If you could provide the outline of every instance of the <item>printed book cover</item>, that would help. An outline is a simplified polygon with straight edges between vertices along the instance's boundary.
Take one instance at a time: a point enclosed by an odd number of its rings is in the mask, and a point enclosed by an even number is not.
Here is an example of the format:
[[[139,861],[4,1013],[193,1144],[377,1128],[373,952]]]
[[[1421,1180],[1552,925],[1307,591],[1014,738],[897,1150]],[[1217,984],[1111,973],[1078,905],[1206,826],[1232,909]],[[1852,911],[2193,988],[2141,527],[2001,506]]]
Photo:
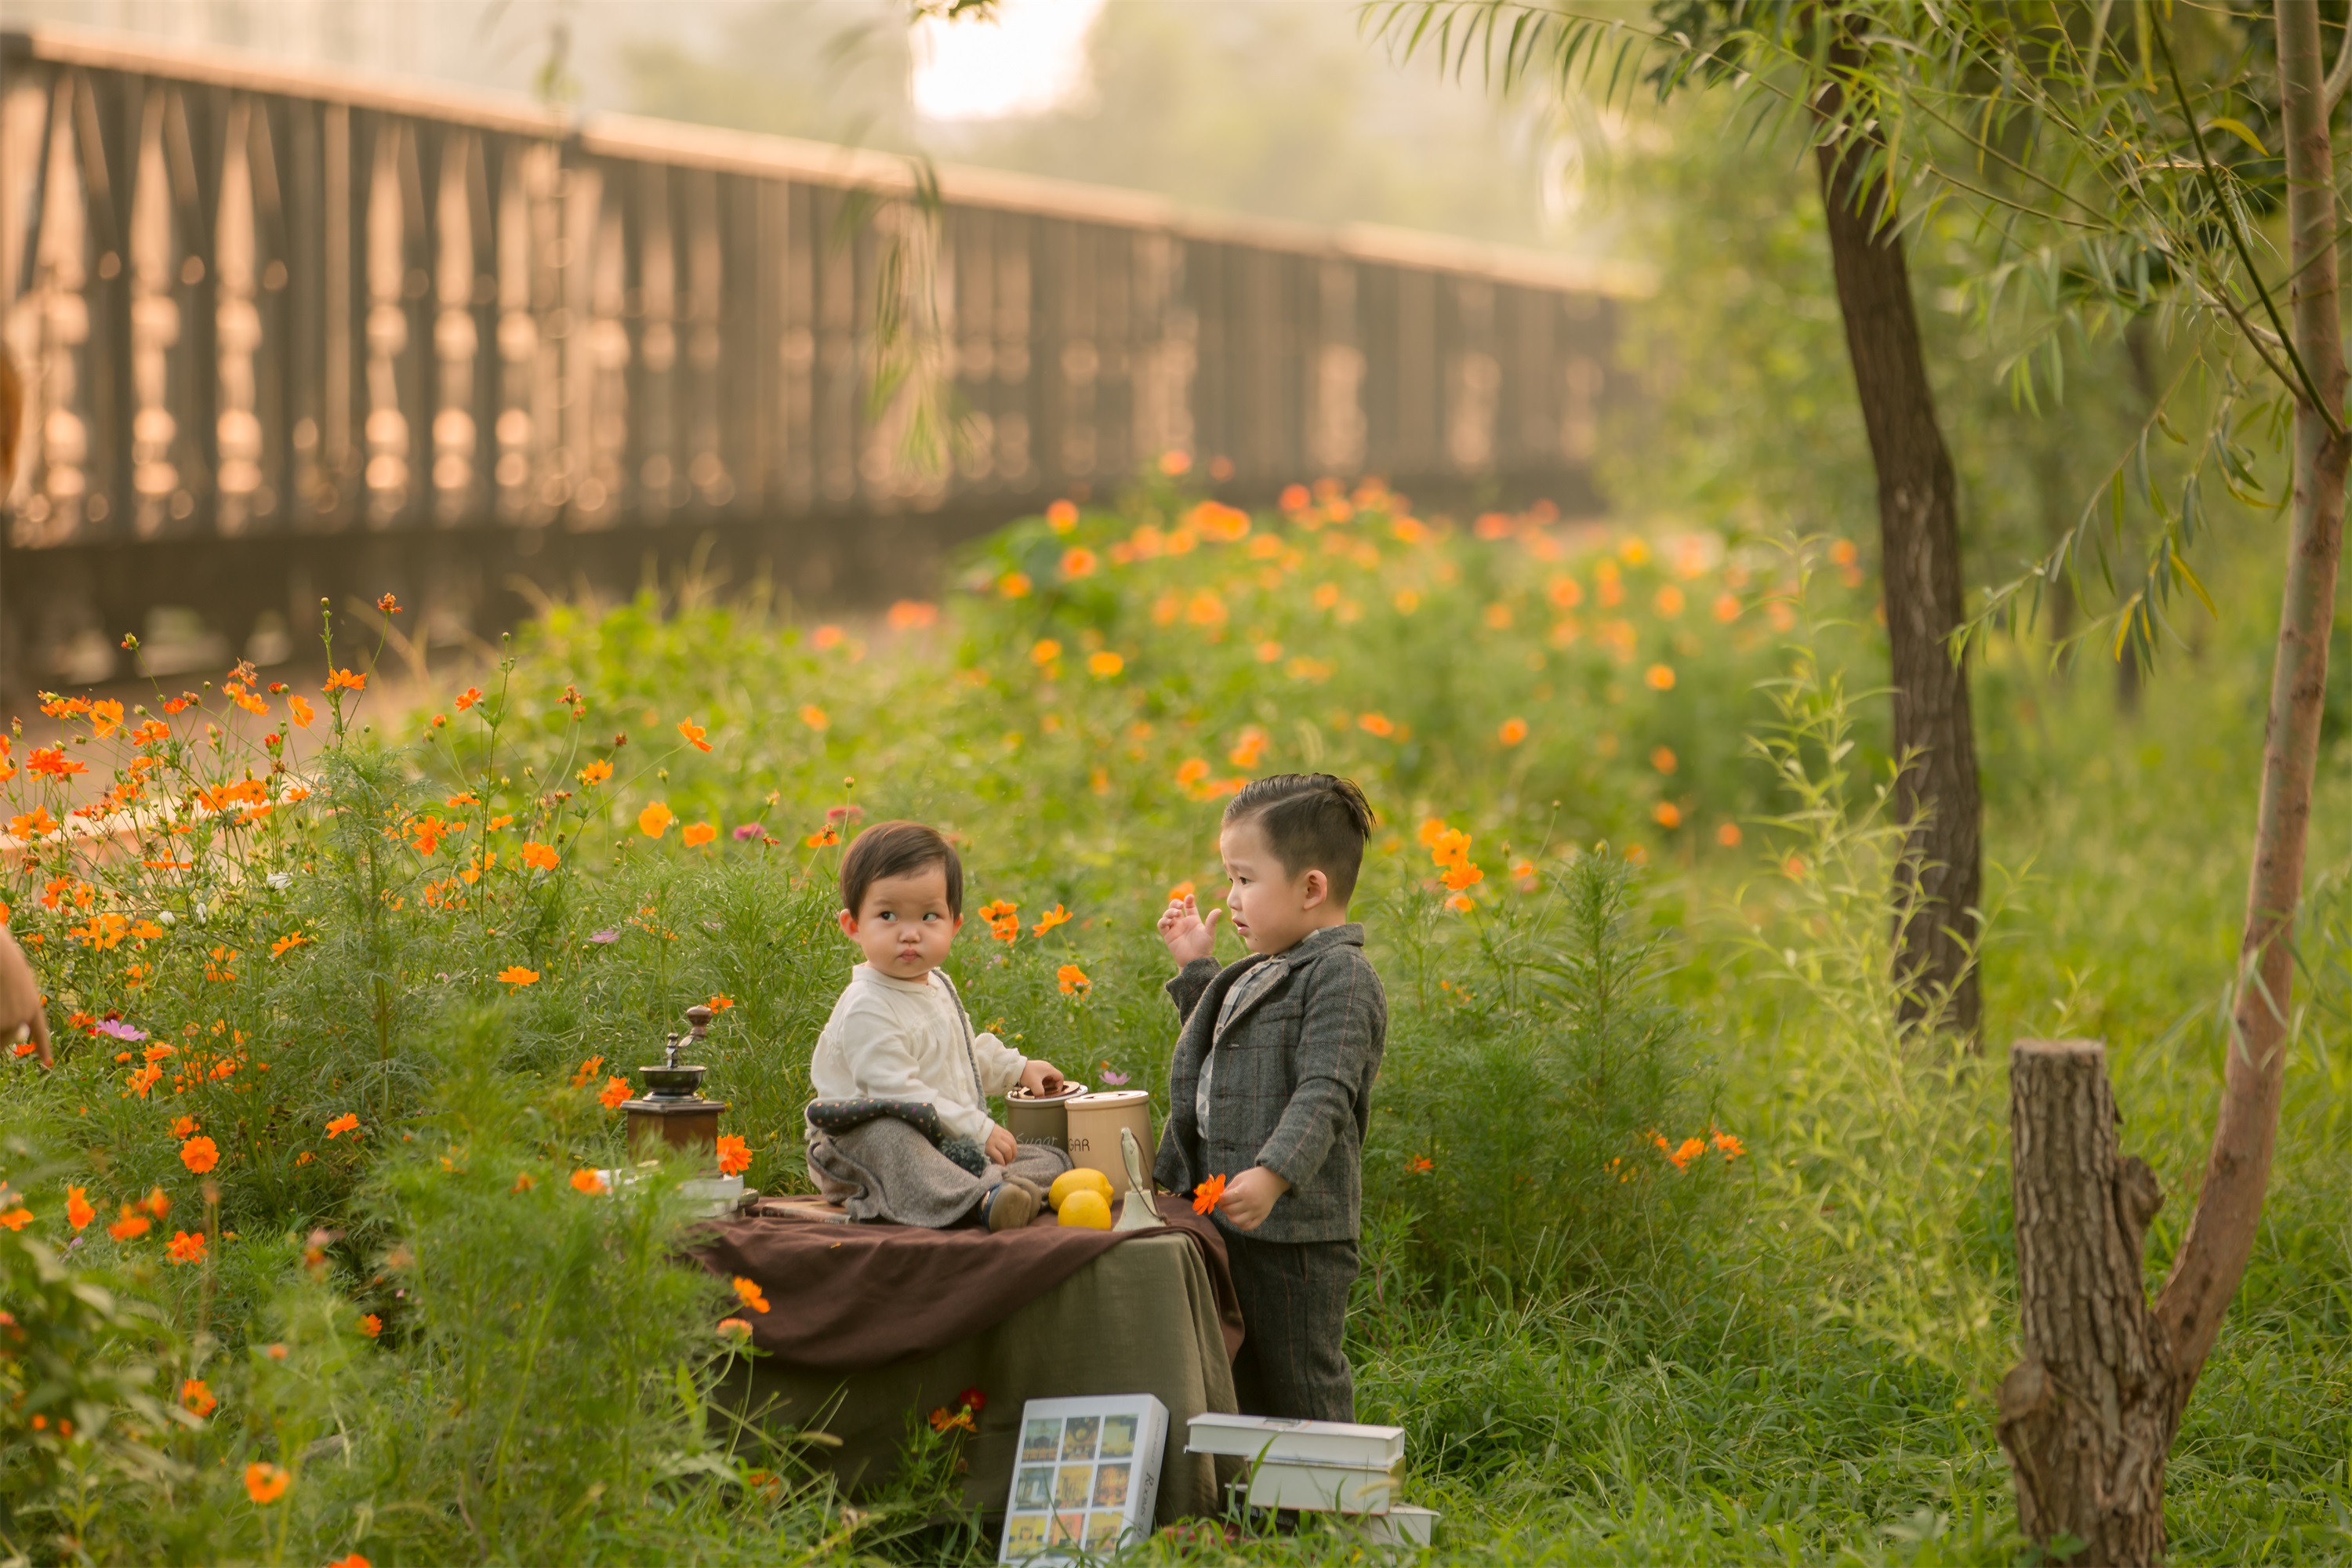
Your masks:
[[[1152,1394],[1134,1394],[1033,1400],[1025,1402],[999,1563],[1045,1565],[1076,1563],[1080,1553],[1097,1559],[1151,1532],[1169,1422],[1167,1408]]]

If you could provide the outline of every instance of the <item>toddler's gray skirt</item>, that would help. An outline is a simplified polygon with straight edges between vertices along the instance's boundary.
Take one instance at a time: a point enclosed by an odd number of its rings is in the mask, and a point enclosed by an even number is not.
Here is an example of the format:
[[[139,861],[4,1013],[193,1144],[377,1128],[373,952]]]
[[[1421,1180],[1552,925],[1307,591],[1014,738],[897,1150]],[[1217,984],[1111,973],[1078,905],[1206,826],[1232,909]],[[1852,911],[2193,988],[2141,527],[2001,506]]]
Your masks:
[[[830,1133],[805,1127],[808,1171],[824,1197],[842,1204],[852,1219],[889,1221],[930,1228],[947,1228],[974,1215],[982,1198],[1009,1175],[1023,1177],[1043,1190],[1071,1166],[1066,1153],[1047,1144],[1022,1143],[1011,1165],[990,1164],[977,1176],[943,1154],[920,1131],[886,1115],[841,1132]]]

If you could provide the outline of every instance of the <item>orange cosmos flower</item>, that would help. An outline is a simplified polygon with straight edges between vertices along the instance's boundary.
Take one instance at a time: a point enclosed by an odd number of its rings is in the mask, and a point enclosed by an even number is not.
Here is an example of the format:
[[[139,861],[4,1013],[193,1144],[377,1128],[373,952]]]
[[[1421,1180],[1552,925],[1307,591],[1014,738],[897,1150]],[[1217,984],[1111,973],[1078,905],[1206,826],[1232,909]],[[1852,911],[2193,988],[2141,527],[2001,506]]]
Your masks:
[[[206,1235],[203,1232],[190,1233],[182,1231],[175,1234],[168,1247],[168,1255],[171,1262],[176,1265],[204,1261],[206,1256]]]
[[[1669,666],[1661,663],[1650,666],[1644,673],[1644,681],[1651,689],[1661,691],[1670,690],[1675,686],[1675,671]]]
[[[730,1317],[721,1321],[717,1326],[717,1331],[724,1338],[729,1338],[740,1342],[748,1342],[752,1332],[751,1326],[744,1319]]]
[[[600,1103],[608,1109],[615,1109],[633,1097],[633,1088],[626,1079],[617,1077],[609,1077],[599,1095]]]
[[[133,1205],[126,1203],[121,1206],[121,1217],[108,1227],[110,1236],[119,1242],[131,1240],[143,1234],[152,1227],[152,1221],[140,1215]]]
[[[309,728],[316,717],[315,708],[304,698],[296,694],[288,698],[289,711],[295,725],[303,728]]]
[[[289,1473],[277,1465],[258,1461],[247,1464],[243,1473],[244,1484],[253,1502],[262,1505],[272,1503],[283,1496],[290,1484]]]
[[[1060,563],[1061,574],[1066,579],[1076,580],[1093,575],[1099,568],[1099,558],[1094,551],[1082,545],[1065,551]]]
[[[294,932],[272,943],[271,952],[273,957],[280,956],[296,947],[309,942],[311,939],[299,932]]]
[[[1459,892],[1482,881],[1484,878],[1483,870],[1476,864],[1465,862],[1447,867],[1441,879],[1445,888]]]
[[[682,840],[685,847],[691,848],[711,842],[718,836],[718,828],[713,825],[706,822],[688,826],[683,832]]]
[[[892,629],[904,631],[929,626],[937,622],[940,609],[936,604],[921,601],[903,599],[893,603],[887,615],[887,622]]]
[[[1671,618],[1678,617],[1682,614],[1685,605],[1685,593],[1678,587],[1670,584],[1660,587],[1654,598],[1654,605],[1661,617]]]
[[[583,1194],[594,1194],[609,1192],[609,1183],[603,1172],[594,1169],[583,1168],[575,1171],[570,1179],[572,1187]]]
[[[1650,762],[1654,769],[1663,773],[1672,773],[1677,770],[1678,759],[1671,748],[1661,746],[1654,749],[1650,755]]]
[[[579,772],[578,776],[583,786],[592,787],[610,778],[613,774],[613,766],[608,761],[598,760],[592,763]]]
[[[160,1186],[151,1189],[150,1194],[141,1203],[141,1206],[154,1218],[160,1221],[167,1215],[172,1206],[171,1202]]]
[[[1395,733],[1395,724],[1383,714],[1375,711],[1360,714],[1357,721],[1360,730],[1380,738],[1388,738]]]
[[[600,1054],[584,1059],[571,1080],[573,1087],[583,1087],[604,1064],[605,1058]]]
[[[759,1285],[749,1278],[734,1277],[733,1289],[741,1301],[753,1311],[764,1314],[770,1310],[770,1304]]]
[[[1213,1174],[1195,1187],[1192,1205],[1197,1215],[1207,1215],[1216,1207],[1227,1186],[1227,1178],[1222,1174]]]
[[[1718,844],[1726,847],[1736,847],[1742,842],[1742,830],[1737,823],[1726,822],[1717,829],[1716,837]]]
[[[183,1146],[179,1153],[183,1163],[193,1173],[202,1174],[209,1172],[216,1166],[218,1160],[216,1145],[212,1138],[205,1136],[190,1139]]]
[[[1074,530],[1079,520],[1079,512],[1075,503],[1066,499],[1055,500],[1046,510],[1045,518],[1050,527],[1057,533],[1066,533]]]
[[[346,1132],[355,1132],[359,1126],[359,1119],[356,1114],[348,1112],[331,1121],[325,1124],[325,1131],[331,1140],[338,1137]]]
[[[1171,478],[1179,477],[1190,471],[1192,465],[1192,458],[1189,453],[1175,448],[1162,453],[1159,460],[1159,467],[1161,473]]]
[[[551,871],[560,864],[561,857],[558,851],[549,845],[534,842],[527,842],[521,847],[520,858],[526,867]]]
[[[1007,900],[998,900],[984,906],[978,911],[982,919],[988,923],[994,938],[1010,943],[1016,940],[1020,932],[1019,906]]]
[[[1728,623],[1738,618],[1741,612],[1740,602],[1735,595],[1726,592],[1716,598],[1711,607],[1714,618],[1722,623]]]
[[[535,984],[541,977],[538,972],[518,964],[506,966],[497,976],[498,981],[518,989]]]
[[[201,1130],[199,1121],[194,1116],[183,1115],[173,1121],[172,1131],[173,1137],[183,1139],[189,1138]]]
[[[1460,913],[1467,913],[1475,908],[1475,902],[1467,892],[1455,892],[1445,900],[1445,907]]]
[[[1661,826],[1670,829],[1677,828],[1683,821],[1682,812],[1675,803],[1661,801],[1654,809],[1652,815]]]
[[[1033,928],[1033,934],[1041,937],[1050,931],[1071,921],[1073,917],[1061,903],[1057,903],[1053,909],[1045,912]]]
[[[1408,1171],[1419,1173],[1425,1173],[1433,1170],[1433,1161],[1426,1156],[1414,1156],[1407,1161],[1406,1165]]]
[[[1515,747],[1526,740],[1529,731],[1528,726],[1523,719],[1515,717],[1504,721],[1497,731],[1497,740],[1504,747]]]
[[[1718,1130],[1714,1132],[1711,1142],[1714,1147],[1723,1152],[1727,1163],[1747,1153],[1744,1144],[1737,1136]]]
[[[57,833],[60,826],[45,806],[37,806],[33,812],[10,817],[8,827],[10,835],[21,840],[26,840]]]
[[[1306,510],[1311,503],[1311,495],[1307,487],[1301,484],[1293,483],[1285,487],[1278,499],[1278,505],[1285,512],[1293,512]]]
[[[1048,637],[1037,640],[1030,651],[1030,658],[1041,668],[1054,664],[1062,657],[1063,647],[1057,639]]]
[[[218,1401],[204,1381],[191,1378],[184,1381],[179,1394],[181,1405],[199,1418],[208,1415],[217,1406]]]
[[[106,700],[92,703],[90,710],[94,737],[103,739],[123,724],[124,708],[119,700]]]
[[[751,1163],[752,1155],[744,1139],[737,1135],[729,1134],[719,1137],[717,1147],[717,1160],[722,1176],[737,1175],[747,1170]]]
[[[822,625],[815,628],[811,637],[812,645],[820,651],[828,650],[841,645],[845,640],[845,634],[840,626],[830,625]]]
[[[1118,676],[1124,670],[1125,661],[1123,656],[1111,650],[1098,650],[1088,657],[1087,665],[1089,672],[1097,679],[1108,679]]]
[[[86,1191],[82,1186],[76,1185],[68,1187],[67,1215],[70,1226],[79,1233],[95,1217],[96,1211],[88,1201]]]
[[[383,1323],[377,1314],[370,1313],[364,1315],[360,1319],[358,1326],[361,1331],[370,1339],[380,1338]]]
[[[655,801],[645,807],[638,816],[637,821],[640,831],[647,837],[657,839],[663,836],[668,826],[677,818],[671,809],[664,802]]]
[[[519,1172],[513,1184],[509,1189],[510,1193],[517,1194],[526,1193],[535,1188],[536,1181],[528,1172]]]
[[[1058,968],[1056,976],[1060,991],[1065,994],[1084,994],[1090,991],[1090,981],[1080,967],[1075,964],[1064,964]]]
[[[379,611],[388,616],[401,614],[401,608],[394,594],[387,592],[379,598],[376,605]]]
[[[713,748],[704,738],[708,731],[706,727],[695,724],[690,718],[680,722],[677,728],[682,736],[691,744],[701,752],[709,752]]]
[[[482,700],[484,695],[478,687],[470,687],[456,698],[453,705],[457,711],[468,710]]]
[[[332,1560],[327,1564],[327,1568],[373,1568],[370,1560],[361,1553],[355,1551],[341,1558]]]
[[[714,994],[708,999],[707,1005],[715,1013],[725,1011],[736,1005],[732,999],[722,994]]]
[[[340,689],[346,689],[355,692],[363,691],[368,677],[364,674],[356,674],[348,669],[333,669],[322,689],[329,694]]]
[[[19,1232],[35,1218],[34,1213],[20,1204],[0,1214],[0,1226],[4,1226],[12,1232]]]
[[[1025,574],[1016,571],[1007,573],[999,579],[997,586],[1000,594],[1006,598],[1026,597],[1033,590],[1033,582]]]

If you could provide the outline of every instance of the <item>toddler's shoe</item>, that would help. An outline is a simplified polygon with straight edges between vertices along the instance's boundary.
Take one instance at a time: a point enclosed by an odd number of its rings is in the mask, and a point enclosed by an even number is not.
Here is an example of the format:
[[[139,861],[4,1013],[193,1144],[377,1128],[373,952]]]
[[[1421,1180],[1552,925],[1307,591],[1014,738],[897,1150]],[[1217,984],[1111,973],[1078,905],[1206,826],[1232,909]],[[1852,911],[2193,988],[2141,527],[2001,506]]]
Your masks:
[[[1041,1200],[1034,1186],[1017,1178],[1007,1178],[989,1194],[983,1204],[983,1212],[989,1231],[999,1232],[1024,1227],[1035,1217],[1041,1205]]]

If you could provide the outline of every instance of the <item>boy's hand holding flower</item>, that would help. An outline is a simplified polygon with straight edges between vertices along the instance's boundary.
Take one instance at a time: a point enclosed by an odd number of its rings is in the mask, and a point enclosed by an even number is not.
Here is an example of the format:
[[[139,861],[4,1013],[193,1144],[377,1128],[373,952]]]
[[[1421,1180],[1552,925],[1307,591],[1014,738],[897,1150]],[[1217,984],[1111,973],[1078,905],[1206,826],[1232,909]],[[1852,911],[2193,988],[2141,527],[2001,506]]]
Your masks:
[[[1171,954],[1180,965],[1214,955],[1214,929],[1223,910],[1212,910],[1205,920],[1200,915],[1196,897],[1189,891],[1172,900],[1158,921],[1158,930]]]
[[[1254,1166],[1229,1180],[1215,1205],[1230,1223],[1242,1231],[1255,1231],[1265,1223],[1276,1201],[1290,1190],[1290,1183],[1272,1170],[1263,1166]]]

